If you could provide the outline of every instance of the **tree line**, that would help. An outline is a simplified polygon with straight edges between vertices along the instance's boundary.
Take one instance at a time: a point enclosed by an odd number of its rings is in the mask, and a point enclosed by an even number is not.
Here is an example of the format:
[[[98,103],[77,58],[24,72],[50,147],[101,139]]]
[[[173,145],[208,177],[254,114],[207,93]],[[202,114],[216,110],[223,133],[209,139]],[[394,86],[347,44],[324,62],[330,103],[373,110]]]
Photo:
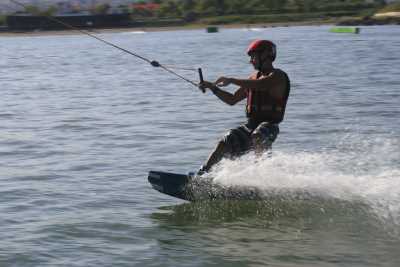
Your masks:
[[[208,17],[236,15],[258,15],[290,13],[332,12],[339,11],[358,11],[367,8],[375,8],[385,6],[385,0],[374,0],[370,1],[360,0],[146,0],[135,2],[141,4],[157,4],[158,8],[154,9],[140,8],[134,8],[134,5],[123,5],[119,6],[120,11],[124,13],[130,13],[133,19],[140,18],[180,18],[187,22],[192,22],[198,19]],[[46,15],[55,15],[57,12],[57,8],[53,6],[48,7],[45,11],[33,6],[29,6],[26,11],[31,14]],[[93,7],[88,11],[92,14],[107,14],[112,7],[107,4],[100,4]],[[4,23],[4,17],[0,17],[0,25]],[[80,12],[80,9],[75,12]]]
[[[154,0],[152,1],[142,1],[139,3],[155,3],[160,5],[160,8],[155,11],[147,10],[132,10],[132,14],[139,16],[178,17],[183,17],[189,20],[194,20],[199,17],[229,15],[253,15],[262,14],[287,13],[296,12],[298,13],[324,11],[351,10],[358,10],[364,8],[381,6],[385,4],[385,0],[364,1],[366,0]]]

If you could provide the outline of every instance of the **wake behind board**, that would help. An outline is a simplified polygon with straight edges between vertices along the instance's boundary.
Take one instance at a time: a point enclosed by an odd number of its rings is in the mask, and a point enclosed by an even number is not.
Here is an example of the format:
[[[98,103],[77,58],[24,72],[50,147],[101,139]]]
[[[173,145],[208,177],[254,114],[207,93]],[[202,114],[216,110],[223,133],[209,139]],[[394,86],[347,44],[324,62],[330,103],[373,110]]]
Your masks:
[[[160,192],[180,199],[195,202],[193,201],[208,200],[262,200],[265,196],[261,191],[253,187],[233,186],[227,187],[214,183],[210,177],[207,178],[199,176],[190,176],[183,174],[155,171],[149,171],[148,180],[154,189]]]

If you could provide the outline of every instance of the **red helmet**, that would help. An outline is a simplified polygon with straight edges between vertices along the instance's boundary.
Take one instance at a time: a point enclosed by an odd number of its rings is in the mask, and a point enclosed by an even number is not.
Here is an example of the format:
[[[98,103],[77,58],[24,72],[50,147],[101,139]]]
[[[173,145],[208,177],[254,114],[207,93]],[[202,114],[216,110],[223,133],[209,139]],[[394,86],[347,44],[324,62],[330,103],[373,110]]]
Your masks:
[[[268,55],[272,62],[273,61],[274,61],[276,57],[276,46],[272,41],[266,40],[254,40],[249,46],[247,50],[247,54],[250,55],[250,53],[255,52],[262,53],[267,51],[268,53]]]

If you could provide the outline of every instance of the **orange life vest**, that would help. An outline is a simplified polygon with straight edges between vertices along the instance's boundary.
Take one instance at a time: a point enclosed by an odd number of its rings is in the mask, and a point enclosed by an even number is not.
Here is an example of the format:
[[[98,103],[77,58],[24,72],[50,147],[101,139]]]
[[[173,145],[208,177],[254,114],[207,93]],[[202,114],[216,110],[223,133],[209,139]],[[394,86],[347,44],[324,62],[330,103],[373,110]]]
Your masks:
[[[286,73],[284,73],[287,81],[286,90],[285,96],[279,99],[271,96],[269,89],[263,90],[257,90],[247,89],[247,97],[246,114],[249,119],[258,124],[262,122],[280,123],[284,117],[287,101],[289,96],[290,88],[290,82],[288,77]],[[259,79],[262,73],[258,71],[256,79]]]

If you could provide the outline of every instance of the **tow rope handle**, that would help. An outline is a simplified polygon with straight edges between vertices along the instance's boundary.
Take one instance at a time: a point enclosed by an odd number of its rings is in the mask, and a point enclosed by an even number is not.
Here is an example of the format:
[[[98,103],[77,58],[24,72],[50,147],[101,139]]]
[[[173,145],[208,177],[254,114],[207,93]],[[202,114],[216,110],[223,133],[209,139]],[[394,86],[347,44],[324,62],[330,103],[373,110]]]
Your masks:
[[[201,68],[198,68],[198,72],[200,81],[200,83],[203,83],[204,82],[202,70]],[[201,88],[200,89],[204,94],[206,91],[206,90]]]

